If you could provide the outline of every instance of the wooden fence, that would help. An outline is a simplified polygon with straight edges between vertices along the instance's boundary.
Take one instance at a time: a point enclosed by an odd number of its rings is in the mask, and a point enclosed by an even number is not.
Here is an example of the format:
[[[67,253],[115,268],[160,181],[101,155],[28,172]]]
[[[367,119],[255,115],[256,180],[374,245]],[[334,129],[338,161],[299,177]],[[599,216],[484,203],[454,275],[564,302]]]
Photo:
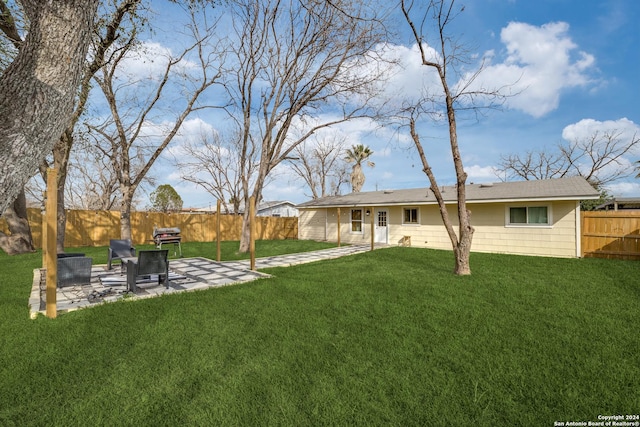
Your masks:
[[[582,225],[582,240],[581,244],[583,257],[593,257],[613,259],[640,260],[640,211],[589,211],[581,213]]]
[[[180,227],[183,242],[210,242],[216,240],[217,214],[185,213],[131,212],[132,240],[135,245],[149,243],[153,236],[154,225],[160,228],[169,227]],[[102,211],[68,210],[65,238],[65,247],[100,246],[108,246],[110,239],[120,238],[120,213],[116,211]],[[297,239],[298,233],[298,217],[256,217],[256,239],[263,240],[274,240]],[[221,215],[221,237],[222,241],[240,240],[242,217],[237,215]],[[28,217],[31,228],[35,247],[41,247],[42,241],[42,219],[41,210],[34,208],[28,208]],[[7,233],[8,229],[4,220],[0,218],[0,230]]]

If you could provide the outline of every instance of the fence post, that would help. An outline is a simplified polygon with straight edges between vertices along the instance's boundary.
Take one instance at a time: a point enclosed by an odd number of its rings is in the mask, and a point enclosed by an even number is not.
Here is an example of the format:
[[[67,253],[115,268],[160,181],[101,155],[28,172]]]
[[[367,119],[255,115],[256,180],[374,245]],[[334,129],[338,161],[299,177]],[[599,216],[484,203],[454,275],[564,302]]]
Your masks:
[[[255,271],[255,233],[256,227],[255,220],[256,222],[255,213],[255,197],[251,195],[250,200],[249,212],[250,228],[250,269]]]
[[[216,217],[216,229],[217,251],[217,256],[216,258],[219,263],[221,260],[221,221],[220,217],[221,203],[220,199],[217,200]]]
[[[57,250],[56,246],[57,230],[57,170],[53,168],[49,168],[47,174],[47,188],[46,211],[46,234],[47,238],[45,243],[46,249],[46,316],[50,318],[56,318],[57,314],[57,297],[56,293],[57,289]]]
[[[40,245],[42,249],[42,268],[45,269],[47,268],[47,225],[46,206],[47,194],[46,189],[43,193],[43,203],[41,213],[41,240]]]

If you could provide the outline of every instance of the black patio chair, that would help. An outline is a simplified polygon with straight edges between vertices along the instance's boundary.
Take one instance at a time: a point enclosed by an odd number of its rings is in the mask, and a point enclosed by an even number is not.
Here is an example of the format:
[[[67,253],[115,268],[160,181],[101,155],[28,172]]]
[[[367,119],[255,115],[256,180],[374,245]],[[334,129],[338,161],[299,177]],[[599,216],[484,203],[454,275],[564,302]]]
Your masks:
[[[108,251],[107,269],[111,271],[112,265],[112,261],[116,260],[120,260],[121,264],[123,258],[136,257],[136,249],[132,245],[131,239],[111,239],[110,244]]]
[[[58,257],[57,262],[57,287],[90,284],[91,279],[92,258],[83,256],[69,256],[65,257]]]
[[[137,288],[136,281],[139,276],[149,276],[153,274],[158,274],[158,284],[164,282],[166,288],[169,288],[169,273],[168,250],[141,250],[136,259],[128,258],[126,267],[127,273],[127,287],[129,291],[136,292]]]

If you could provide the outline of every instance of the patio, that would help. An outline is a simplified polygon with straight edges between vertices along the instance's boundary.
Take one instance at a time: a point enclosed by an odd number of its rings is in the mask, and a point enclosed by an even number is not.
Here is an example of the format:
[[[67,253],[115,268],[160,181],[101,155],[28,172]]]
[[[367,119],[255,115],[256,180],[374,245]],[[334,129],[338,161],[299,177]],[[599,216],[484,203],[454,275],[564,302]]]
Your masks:
[[[138,290],[135,294],[127,291],[126,274],[121,273],[119,264],[107,271],[107,265],[93,265],[90,284],[79,286],[69,286],[57,289],[56,297],[57,313],[61,314],[107,302],[113,302],[124,298],[131,299],[149,298],[171,293],[201,290],[247,282],[271,276],[270,275],[249,269],[249,261],[216,262],[205,258],[182,258],[169,260],[169,289],[157,283],[157,278],[152,277],[148,280],[137,281]],[[302,253],[256,259],[256,269],[288,266],[344,256],[371,250],[369,245],[352,245],[342,247]],[[31,319],[46,313],[46,281],[42,269],[35,269],[29,302]]]

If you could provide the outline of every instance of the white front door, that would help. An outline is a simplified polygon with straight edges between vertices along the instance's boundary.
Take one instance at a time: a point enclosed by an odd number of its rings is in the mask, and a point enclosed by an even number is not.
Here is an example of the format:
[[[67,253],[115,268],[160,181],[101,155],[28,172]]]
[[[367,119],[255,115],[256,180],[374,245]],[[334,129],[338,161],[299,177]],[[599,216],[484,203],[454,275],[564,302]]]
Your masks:
[[[375,235],[374,242],[379,243],[388,244],[387,219],[388,214],[387,210],[377,210],[376,214],[375,225],[374,230],[375,228]]]

